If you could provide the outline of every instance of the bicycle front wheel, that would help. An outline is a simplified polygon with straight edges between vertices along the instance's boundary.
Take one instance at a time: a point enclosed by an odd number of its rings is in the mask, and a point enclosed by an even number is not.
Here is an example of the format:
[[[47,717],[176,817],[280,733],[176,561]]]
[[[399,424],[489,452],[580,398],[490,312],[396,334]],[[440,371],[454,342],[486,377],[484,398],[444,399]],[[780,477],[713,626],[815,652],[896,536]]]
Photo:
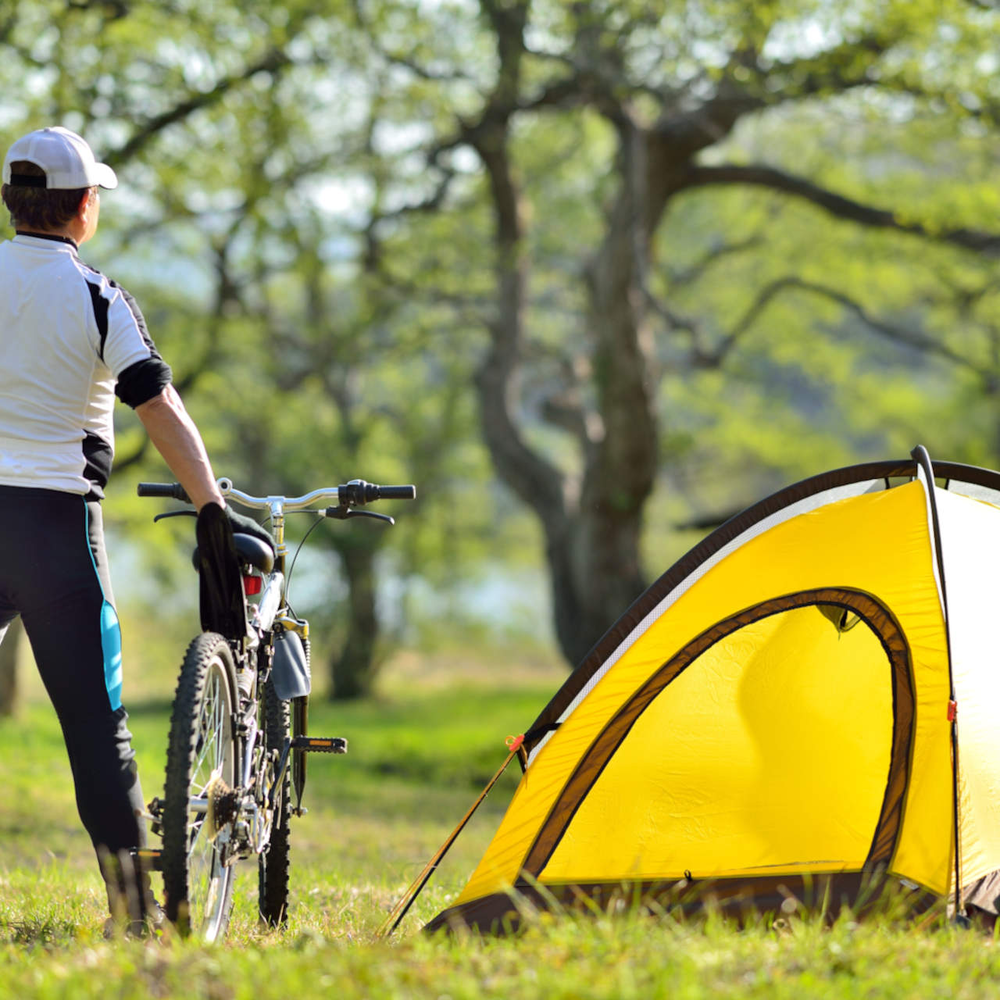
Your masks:
[[[186,652],[177,686],[171,720],[162,820],[163,837],[162,860],[166,914],[184,934],[191,933],[206,941],[218,940],[226,931],[232,907],[235,853],[231,840],[237,764],[233,725],[235,697],[233,656],[226,640],[216,633],[203,633],[194,639]]]

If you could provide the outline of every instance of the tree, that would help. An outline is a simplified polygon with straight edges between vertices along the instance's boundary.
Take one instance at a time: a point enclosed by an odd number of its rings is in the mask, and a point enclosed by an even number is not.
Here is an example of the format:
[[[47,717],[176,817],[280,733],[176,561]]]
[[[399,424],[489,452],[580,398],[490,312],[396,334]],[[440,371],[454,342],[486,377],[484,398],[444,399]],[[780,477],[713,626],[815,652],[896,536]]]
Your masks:
[[[81,128],[123,175],[123,189],[106,200],[102,239],[91,253],[138,293],[157,341],[175,366],[220,469],[283,490],[327,481],[329,471],[433,483],[419,534],[323,533],[357,588],[343,649],[328,658],[351,665],[339,690],[364,692],[378,658],[374,573],[389,561],[445,579],[458,555],[490,536],[490,493],[480,488],[473,503],[449,504],[448,488],[482,476],[481,454],[469,430],[470,395],[498,478],[537,518],[551,582],[556,633],[568,661],[576,662],[645,584],[649,502],[689,487],[728,453],[766,467],[801,468],[815,442],[847,459],[857,444],[837,431],[882,443],[880,392],[906,364],[934,400],[938,441],[957,407],[978,434],[947,438],[974,460],[990,454],[997,432],[996,294],[989,261],[998,241],[982,222],[995,147],[996,83],[980,55],[991,44],[998,13],[963,0],[884,0],[667,3],[663,0],[445,0],[431,5],[392,0],[122,4],[25,0],[8,5],[0,29],[8,58],[0,72],[18,103],[6,106],[8,138],[43,119]],[[136,472],[158,468],[124,415],[118,456]],[[921,425],[914,400],[897,407],[898,437]],[[731,503],[729,482],[714,491]]]
[[[968,56],[987,46],[997,15],[960,2],[930,5],[919,0],[831,6],[813,2],[667,4],[480,0],[478,24],[486,38],[451,25],[447,43],[430,44],[427,35],[461,13],[449,4],[436,27],[402,4],[358,4],[363,23],[386,62],[399,68],[401,103],[437,87],[434,137],[422,140],[428,171],[446,185],[459,173],[463,150],[474,150],[483,171],[484,195],[492,211],[493,304],[480,312],[490,343],[476,376],[482,427],[497,472],[536,514],[544,532],[559,642],[569,662],[576,663],[647,583],[640,556],[643,518],[663,457],[663,404],[657,386],[669,373],[693,373],[729,364],[772,303],[792,292],[820,289],[791,270],[761,286],[736,318],[722,322],[703,297],[704,316],[682,314],[665,295],[670,246],[664,236],[664,220],[697,193],[738,186],[764,190],[781,203],[806,203],[837,220],[870,230],[979,254],[995,252],[998,235],[961,222],[943,222],[920,212],[922,191],[916,191],[910,209],[868,204],[864,178],[850,191],[838,190],[835,168],[802,177],[788,164],[728,159],[740,129],[763,120],[797,128],[795,115],[849,101],[883,126],[901,121],[917,131],[926,115],[960,129],[962,120],[992,121],[992,78],[987,67],[971,68]],[[536,252],[554,226],[539,195],[546,187],[524,167],[541,159],[530,144],[588,127],[597,115],[609,153],[593,162],[586,196],[601,203],[600,215],[558,248],[577,285],[571,292],[579,311],[564,323],[559,344],[538,335],[544,298],[568,284],[551,278]],[[547,393],[529,413],[518,385],[528,360],[555,355]],[[536,438],[526,417],[559,426],[575,441],[577,459],[570,471]],[[825,296],[859,315],[854,290],[831,287]],[[455,208],[468,220],[468,185],[453,183]],[[770,231],[740,249],[755,250],[760,272]],[[576,148],[581,157],[601,150],[594,140]],[[395,24],[394,43],[384,39],[388,23]]]

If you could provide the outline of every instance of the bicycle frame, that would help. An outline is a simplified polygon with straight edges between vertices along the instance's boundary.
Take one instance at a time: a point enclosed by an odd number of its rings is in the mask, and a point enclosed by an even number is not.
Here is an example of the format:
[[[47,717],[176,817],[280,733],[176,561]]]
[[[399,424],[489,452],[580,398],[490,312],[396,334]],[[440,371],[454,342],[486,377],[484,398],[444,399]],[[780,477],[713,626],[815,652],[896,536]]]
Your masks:
[[[256,605],[248,604],[248,611],[253,617],[252,625],[264,634],[276,626],[297,633],[303,641],[309,641],[309,622],[290,615],[287,605],[287,583],[286,562],[288,549],[285,540],[285,512],[315,509],[317,504],[340,500],[340,488],[318,489],[297,497],[275,495],[256,497],[236,488],[230,479],[223,477],[218,482],[219,489],[225,498],[247,508],[268,511],[271,524],[271,533],[275,543],[275,558],[273,570],[266,575],[261,595]],[[296,815],[303,815],[302,800],[306,776],[305,751],[309,747],[295,747],[291,744],[283,750],[266,797],[267,805],[272,806],[288,765],[290,750],[292,754],[293,781],[296,803],[292,811]],[[307,728],[307,699],[301,698],[293,702],[293,728],[296,736],[302,736]],[[256,736],[255,730],[247,741],[246,763],[242,783],[246,788],[251,778],[252,750]]]

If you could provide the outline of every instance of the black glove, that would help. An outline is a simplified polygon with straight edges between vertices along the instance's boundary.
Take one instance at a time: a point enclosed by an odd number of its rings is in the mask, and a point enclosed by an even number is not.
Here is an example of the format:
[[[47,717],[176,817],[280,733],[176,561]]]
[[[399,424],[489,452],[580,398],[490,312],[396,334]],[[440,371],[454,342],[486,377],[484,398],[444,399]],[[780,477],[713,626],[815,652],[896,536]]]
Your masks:
[[[234,533],[241,533],[253,536],[270,546],[272,553],[276,551],[275,540],[269,531],[253,519],[235,511],[231,506],[227,505],[224,510]]]

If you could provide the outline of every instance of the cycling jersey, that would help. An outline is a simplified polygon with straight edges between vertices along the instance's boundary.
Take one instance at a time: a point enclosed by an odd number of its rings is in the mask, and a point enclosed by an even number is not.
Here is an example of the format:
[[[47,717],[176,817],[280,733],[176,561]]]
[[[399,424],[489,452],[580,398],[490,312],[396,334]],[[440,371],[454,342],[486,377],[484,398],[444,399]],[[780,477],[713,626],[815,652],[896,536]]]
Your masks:
[[[157,353],[136,303],[124,289],[79,259],[74,242],[61,237],[21,233],[0,245],[0,485],[43,488],[79,494],[101,500],[111,467],[114,449],[112,414],[115,394],[133,408],[158,395],[171,380],[170,368]]]

